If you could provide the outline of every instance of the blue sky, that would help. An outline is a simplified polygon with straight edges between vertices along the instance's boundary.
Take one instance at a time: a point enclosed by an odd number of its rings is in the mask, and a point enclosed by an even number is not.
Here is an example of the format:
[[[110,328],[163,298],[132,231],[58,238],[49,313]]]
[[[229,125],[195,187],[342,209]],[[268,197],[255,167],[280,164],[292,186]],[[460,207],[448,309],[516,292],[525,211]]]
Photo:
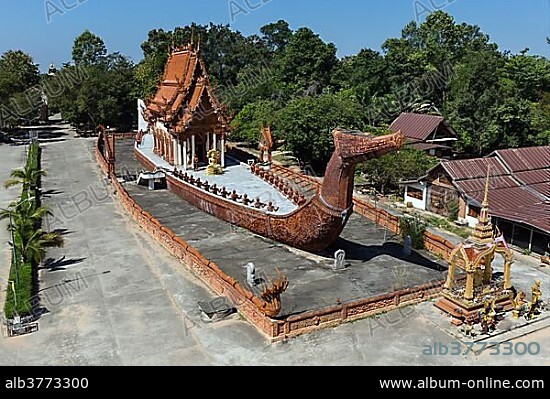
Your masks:
[[[293,29],[308,25],[325,40],[335,43],[341,56],[357,53],[361,48],[379,49],[385,39],[398,36],[406,23],[419,17],[425,17],[425,10],[440,8],[453,15],[457,21],[478,25],[503,49],[516,53],[529,46],[532,53],[550,57],[550,48],[545,38],[550,35],[550,0],[290,0],[45,0],[4,1],[0,15],[0,53],[12,49],[21,49],[31,54],[44,70],[51,61],[58,65],[70,60],[72,42],[77,35],[87,28],[102,37],[110,51],[120,51],[138,62],[142,57],[140,45],[146,38],[148,30],[156,28],[171,29],[194,22],[201,24],[210,22],[228,24],[247,35],[257,33],[262,25],[281,19],[287,20]]]

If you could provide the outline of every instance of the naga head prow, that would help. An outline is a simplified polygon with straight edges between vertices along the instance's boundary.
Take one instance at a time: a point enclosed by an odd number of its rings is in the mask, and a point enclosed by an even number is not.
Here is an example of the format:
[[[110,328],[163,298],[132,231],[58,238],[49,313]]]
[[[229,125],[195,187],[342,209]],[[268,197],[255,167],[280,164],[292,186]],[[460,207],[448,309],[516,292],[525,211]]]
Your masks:
[[[370,133],[365,133],[357,131],[351,131],[340,129],[336,129],[332,132],[335,146],[335,154],[339,157],[343,159],[346,163],[355,164],[377,157],[384,155],[390,152],[399,150],[403,145],[405,141],[405,137],[400,131],[398,132],[381,136],[377,136]]]
[[[405,142],[405,136],[400,132],[379,136],[368,133],[364,133],[357,131],[350,131],[342,129],[334,129],[333,134],[335,149],[331,159],[327,167],[321,191],[321,195],[324,202],[334,209],[344,211],[352,207],[355,166],[359,163],[374,158],[382,156],[393,151],[397,151],[402,148]]]

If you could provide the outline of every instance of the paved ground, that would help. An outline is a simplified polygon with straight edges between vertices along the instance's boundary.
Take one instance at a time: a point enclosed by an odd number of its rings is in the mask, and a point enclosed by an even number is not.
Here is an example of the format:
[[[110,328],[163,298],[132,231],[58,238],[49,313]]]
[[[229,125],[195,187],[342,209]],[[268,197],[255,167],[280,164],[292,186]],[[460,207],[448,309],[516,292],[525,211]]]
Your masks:
[[[255,262],[258,276],[263,274],[264,279],[275,278],[277,267],[290,279],[289,288],[282,297],[282,308],[281,317],[324,308],[344,302],[371,297],[398,289],[416,286],[431,281],[443,279],[446,266],[426,252],[408,257],[403,256],[402,246],[395,242],[384,242],[384,231],[368,220],[355,214],[351,218],[340,239],[324,253],[318,256],[294,249],[254,234],[244,229],[236,227],[199,210],[167,190],[152,191],[134,183],[126,183],[126,189],[141,206],[177,234],[200,251],[207,258],[216,262],[220,268],[246,286],[246,271],[243,267],[249,262]],[[132,150],[132,140],[117,141],[117,162],[131,170],[140,168]],[[344,249],[347,255],[347,270],[335,273],[331,270],[334,252],[338,249]],[[247,179],[253,177],[248,171]]]
[[[42,303],[51,311],[40,319],[40,331],[29,336],[0,340],[0,365],[287,365],[502,365],[519,364],[550,365],[550,335],[548,329],[520,338],[521,342],[538,342],[542,352],[535,356],[491,356],[487,351],[478,356],[423,355],[423,351],[435,342],[450,343],[456,340],[441,327],[443,318],[427,303],[299,337],[271,345],[252,327],[237,316],[215,324],[202,323],[196,311],[196,301],[213,298],[208,290],[134,224],[108,196],[92,156],[93,141],[70,139],[64,142],[47,144],[44,148],[44,167],[48,169],[44,190],[54,190],[46,200],[56,213],[56,219],[49,221],[53,227],[67,229],[65,248],[49,254],[57,263],[49,262],[50,269],[41,272]],[[542,277],[544,296],[549,298],[550,280],[548,269],[542,270],[520,256],[514,267],[514,282],[526,285],[536,277]],[[1,171],[0,178],[5,178],[7,169],[19,166],[22,160],[20,148],[0,146]],[[17,193],[0,189],[0,201],[5,204]],[[9,262],[5,249],[0,264],[0,276],[5,275]],[[0,239],[6,241],[4,222],[0,227]]]

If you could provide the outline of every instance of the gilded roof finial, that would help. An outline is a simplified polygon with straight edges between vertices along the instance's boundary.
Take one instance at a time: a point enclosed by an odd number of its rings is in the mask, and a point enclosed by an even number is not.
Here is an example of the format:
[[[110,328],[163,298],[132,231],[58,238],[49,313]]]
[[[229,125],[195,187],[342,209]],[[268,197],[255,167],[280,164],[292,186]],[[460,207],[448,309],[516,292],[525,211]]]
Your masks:
[[[489,190],[490,169],[491,168],[490,164],[488,164],[487,167],[487,173],[485,186],[484,199],[481,207],[488,208],[489,204],[488,198]]]

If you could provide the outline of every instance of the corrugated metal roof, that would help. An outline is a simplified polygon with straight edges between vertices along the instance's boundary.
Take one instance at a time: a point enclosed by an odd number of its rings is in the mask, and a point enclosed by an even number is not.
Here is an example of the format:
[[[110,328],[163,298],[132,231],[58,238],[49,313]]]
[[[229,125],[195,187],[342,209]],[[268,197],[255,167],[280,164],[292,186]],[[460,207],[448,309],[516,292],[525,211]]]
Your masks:
[[[454,182],[456,186],[465,193],[468,194],[481,192],[483,195],[485,188],[486,178],[479,178],[475,179],[458,180]],[[510,176],[497,176],[489,179],[489,188],[491,191],[496,189],[517,187],[520,185]]]
[[[532,226],[544,231],[550,232],[550,201],[543,201],[537,196],[533,194],[525,187],[513,187],[511,188],[502,188],[489,191],[490,212],[492,215]],[[484,191],[478,191],[466,194],[480,204],[483,201]]]
[[[444,117],[438,116],[409,113],[403,113],[390,125],[389,130],[396,132],[400,131],[407,138],[420,141],[426,140],[439,126],[444,121]]]
[[[442,167],[450,176],[454,185],[459,191],[480,204],[483,198],[487,172],[487,166],[490,165],[489,194],[490,210],[494,216],[529,225],[550,233],[550,146],[495,151],[490,157],[465,160],[443,161],[437,166],[431,169],[429,173],[436,173],[436,169]]]
[[[530,188],[536,191],[545,196],[550,198],[550,183],[548,182],[544,182],[546,183],[541,183],[529,185]]]
[[[476,158],[478,159],[460,160],[442,162],[443,167],[451,177],[454,180],[460,180],[487,177],[487,167],[490,166],[490,176],[500,176],[509,175],[510,173],[497,158]]]
[[[525,185],[531,185],[535,184],[544,183],[550,185],[550,167],[547,169],[535,170],[520,172],[513,173],[514,176]]]
[[[498,150],[494,152],[512,172],[530,171],[532,170],[539,169],[550,168],[550,146],[542,146],[540,147],[531,147],[512,149]]]

